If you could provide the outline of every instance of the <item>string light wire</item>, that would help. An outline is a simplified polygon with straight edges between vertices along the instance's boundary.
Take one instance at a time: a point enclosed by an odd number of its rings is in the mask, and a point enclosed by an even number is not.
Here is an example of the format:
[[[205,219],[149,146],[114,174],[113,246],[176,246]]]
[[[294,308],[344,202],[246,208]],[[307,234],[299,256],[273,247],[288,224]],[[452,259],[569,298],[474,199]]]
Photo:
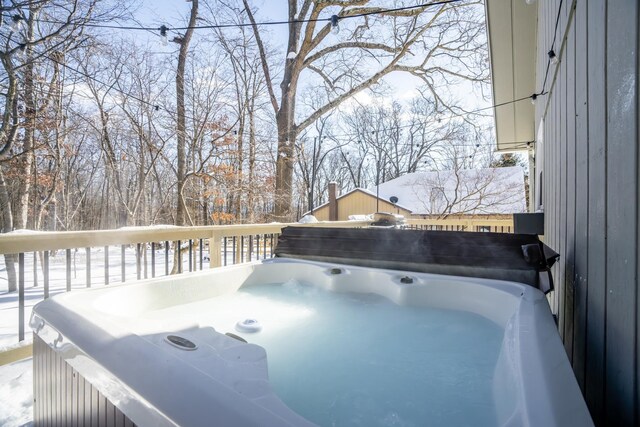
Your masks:
[[[148,101],[119,88],[113,83],[110,84],[83,71],[62,62],[50,56],[45,55],[46,58],[71,71],[101,85],[106,86],[113,90],[142,104],[152,107],[154,111],[158,111],[163,110],[168,113],[175,115],[176,113],[158,104]],[[474,114],[483,111],[520,102],[531,99],[532,96],[523,97],[509,101],[499,103],[463,113],[465,114]],[[405,128],[419,126],[414,123],[412,124],[382,128],[371,131],[373,134],[399,130]],[[341,140],[341,138],[356,137],[362,137],[363,133],[354,133],[334,134],[327,135],[328,138],[334,140]],[[499,145],[510,145],[525,146],[536,142],[534,141],[515,141],[513,142],[502,143]],[[475,143],[465,144],[458,143],[449,145],[456,146],[474,147]],[[254,134],[258,137],[265,139],[270,139],[273,137],[258,134]],[[446,118],[442,118],[439,120],[446,120],[456,118],[461,116],[453,116]],[[201,120],[190,116],[190,120],[198,121]],[[234,131],[231,127],[225,134]],[[546,93],[534,94],[538,96],[546,95]],[[351,138],[344,142],[352,142]],[[404,144],[409,145],[409,143]]]
[[[259,26],[284,25],[300,23],[323,22],[331,22],[337,18],[339,20],[351,19],[376,15],[380,15],[418,9],[425,9],[429,7],[438,6],[461,2],[470,0],[443,0],[439,1],[395,8],[381,9],[349,15],[342,16],[336,15],[326,18],[317,18],[268,21],[256,23]],[[209,29],[240,28],[252,26],[252,23],[225,24],[199,25],[190,26],[174,27],[165,26],[167,31],[179,31]],[[160,31],[161,26],[139,26],[121,25],[90,23],[84,23],[81,25],[95,28],[114,29],[134,31]],[[43,19],[39,18],[37,22],[57,24],[63,24],[63,22]],[[12,17],[14,16],[3,14],[7,17]]]
[[[378,14],[387,14],[409,10],[422,9],[429,7],[461,2],[466,0],[444,0],[430,3],[423,3],[416,5],[365,12],[339,17],[333,15],[329,18],[322,18],[295,20],[271,21],[257,23],[257,25],[278,25],[294,23],[321,22],[333,22],[337,19],[350,19]],[[83,26],[109,29],[158,31],[176,31],[192,29],[212,29],[238,27],[245,27],[251,25],[250,23],[230,24],[202,25],[182,27],[168,27],[164,25],[160,27],[142,26],[125,26],[104,24],[84,23]],[[156,111],[163,110],[171,114],[175,113],[157,104],[152,103],[119,88],[114,84],[109,84],[83,71],[50,57],[46,56],[50,60],[71,71],[95,82],[108,87],[128,97],[151,107]],[[461,114],[445,117],[438,117],[438,121],[454,119],[466,115],[470,115],[527,100],[534,100],[539,96],[546,95],[545,89],[550,63],[549,58],[542,91],[525,97],[499,103],[469,111],[465,111]],[[417,126],[413,124],[379,129],[373,132],[392,131]],[[563,1],[561,0],[556,20],[552,48],[555,44],[558,24]],[[342,137],[357,137],[362,135],[357,133],[350,133],[338,135],[330,135],[330,138],[335,140]],[[509,145],[528,146],[536,141],[518,141],[510,143],[501,143]],[[60,23],[60,22],[38,19],[39,22]],[[190,119],[196,120],[192,116]],[[473,143],[468,145],[472,147]]]
[[[542,92],[546,91],[545,90],[547,81],[550,67],[552,61],[551,52],[553,52],[553,56],[557,58],[555,51],[555,45],[557,37],[557,31],[563,3],[563,0],[560,0],[556,18],[554,30],[554,35],[550,50],[549,51],[544,80],[543,79]]]

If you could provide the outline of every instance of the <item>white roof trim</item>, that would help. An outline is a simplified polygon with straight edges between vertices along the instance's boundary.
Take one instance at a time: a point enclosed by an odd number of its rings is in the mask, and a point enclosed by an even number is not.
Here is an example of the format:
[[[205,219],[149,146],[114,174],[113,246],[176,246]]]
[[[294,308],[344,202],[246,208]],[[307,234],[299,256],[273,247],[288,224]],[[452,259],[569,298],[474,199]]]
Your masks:
[[[535,92],[537,3],[530,5],[523,0],[512,1],[496,0],[486,0],[486,17],[491,66],[492,90],[494,104],[499,104],[530,96]],[[494,116],[498,151],[515,151],[510,149],[514,144],[535,140],[535,107],[527,100],[494,107]]]

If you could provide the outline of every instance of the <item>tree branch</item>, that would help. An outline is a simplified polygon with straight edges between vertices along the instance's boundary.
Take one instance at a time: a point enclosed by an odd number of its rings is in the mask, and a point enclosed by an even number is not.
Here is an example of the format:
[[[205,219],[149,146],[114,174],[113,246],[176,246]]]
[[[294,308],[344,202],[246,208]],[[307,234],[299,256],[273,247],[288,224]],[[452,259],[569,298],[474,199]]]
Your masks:
[[[324,48],[306,58],[303,64],[303,67],[307,67],[311,64],[327,54],[343,49],[353,49],[351,48],[380,50],[390,53],[396,53],[401,50],[381,43],[364,42],[358,41],[354,41],[352,42],[344,42]]]
[[[263,42],[254,17],[247,0],[243,0],[243,3],[251,24],[252,29],[259,49],[260,57],[268,91],[272,106],[276,113],[279,109],[278,103],[273,88],[272,79],[270,73],[269,67]]]

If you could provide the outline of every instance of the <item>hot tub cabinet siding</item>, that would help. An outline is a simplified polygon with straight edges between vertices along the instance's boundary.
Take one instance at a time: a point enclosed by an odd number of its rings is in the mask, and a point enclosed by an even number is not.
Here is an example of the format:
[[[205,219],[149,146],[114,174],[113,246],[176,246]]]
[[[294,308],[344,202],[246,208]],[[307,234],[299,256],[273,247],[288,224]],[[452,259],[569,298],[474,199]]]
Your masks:
[[[73,368],[54,350],[49,347],[38,335],[34,334],[33,339],[34,423],[35,427],[44,426],[68,426],[129,427],[136,425],[116,407],[99,391]]]

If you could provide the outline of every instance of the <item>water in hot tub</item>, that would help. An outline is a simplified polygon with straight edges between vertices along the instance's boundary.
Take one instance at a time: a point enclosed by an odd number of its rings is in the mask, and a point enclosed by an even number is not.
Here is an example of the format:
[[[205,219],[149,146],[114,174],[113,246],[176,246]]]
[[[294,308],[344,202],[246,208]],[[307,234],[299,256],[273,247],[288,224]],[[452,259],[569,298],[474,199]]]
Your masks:
[[[278,395],[290,408],[309,420],[321,426],[480,426],[496,425],[491,385],[503,334],[501,328],[484,318],[467,312],[397,305],[378,294],[336,293],[292,281],[284,284],[259,285],[242,288],[236,293],[215,298],[206,302],[207,322],[220,332],[233,332],[266,349],[270,382]],[[234,330],[235,322],[247,318],[257,319],[263,329],[256,333],[242,333]]]

